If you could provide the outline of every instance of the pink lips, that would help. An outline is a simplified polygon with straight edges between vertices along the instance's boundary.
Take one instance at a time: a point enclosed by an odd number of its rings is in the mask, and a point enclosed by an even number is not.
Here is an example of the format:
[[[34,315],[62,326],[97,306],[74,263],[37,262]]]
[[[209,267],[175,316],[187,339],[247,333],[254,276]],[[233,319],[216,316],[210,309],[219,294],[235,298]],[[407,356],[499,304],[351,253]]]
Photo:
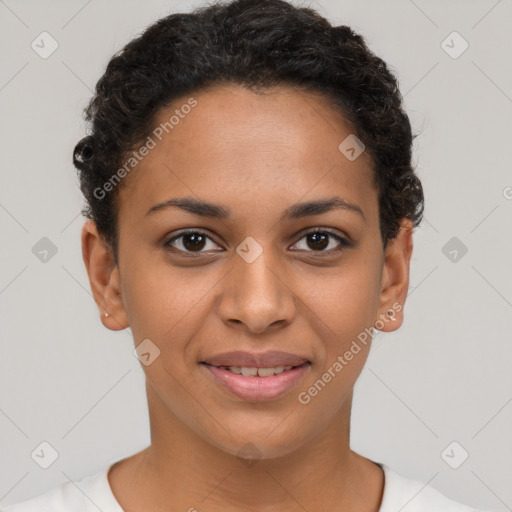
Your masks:
[[[200,364],[214,377],[214,379],[235,396],[244,400],[256,402],[261,402],[275,399],[285,394],[297,385],[309,370],[310,366],[310,362],[306,361],[291,369],[276,375],[265,377],[254,376],[246,377],[231,372],[231,371],[205,363]],[[269,367],[280,366],[274,362],[273,364],[244,364],[239,366],[258,367]],[[221,366],[238,366],[235,364],[223,365]],[[235,360],[240,363],[240,359]],[[284,364],[286,367],[290,364]]]
[[[308,361],[307,358],[280,351],[270,351],[259,353],[240,351],[232,351],[219,354],[206,358],[203,362],[217,367],[222,366],[269,368],[279,366],[298,366]]]

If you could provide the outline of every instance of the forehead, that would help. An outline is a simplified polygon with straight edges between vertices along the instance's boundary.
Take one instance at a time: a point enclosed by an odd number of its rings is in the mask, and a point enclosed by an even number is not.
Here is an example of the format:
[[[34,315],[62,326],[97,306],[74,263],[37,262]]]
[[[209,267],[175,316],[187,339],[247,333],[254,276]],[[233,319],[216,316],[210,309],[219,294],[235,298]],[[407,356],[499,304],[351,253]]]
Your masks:
[[[355,159],[350,159],[340,149],[351,143],[354,131],[340,111],[321,94],[289,87],[270,88],[258,94],[238,85],[227,84],[213,87],[178,99],[159,111],[151,135],[152,147],[137,165],[135,172],[126,178],[120,193],[121,215],[129,204],[130,213],[141,218],[152,205],[172,197],[191,196],[247,207],[253,202],[256,207],[273,202],[285,207],[285,203],[294,203],[303,198],[308,200],[340,194],[353,202],[374,203],[372,162],[367,152],[363,152]],[[372,209],[377,205],[366,204],[366,209]]]

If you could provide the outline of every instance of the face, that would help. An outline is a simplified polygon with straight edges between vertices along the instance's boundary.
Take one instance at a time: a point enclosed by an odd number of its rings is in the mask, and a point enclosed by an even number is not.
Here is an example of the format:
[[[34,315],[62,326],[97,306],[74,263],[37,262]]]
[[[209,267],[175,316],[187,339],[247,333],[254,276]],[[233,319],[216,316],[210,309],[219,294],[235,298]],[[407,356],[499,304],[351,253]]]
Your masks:
[[[321,95],[282,87],[258,95],[236,85],[224,85],[182,98],[160,112],[154,127],[166,122],[176,113],[171,129],[153,138],[156,143],[122,184],[119,215],[119,267],[106,265],[108,255],[97,241],[95,227],[88,223],[83,232],[84,257],[97,303],[112,315],[103,323],[112,330],[130,326],[136,347],[143,343],[151,422],[159,425],[179,423],[204,441],[235,455],[250,441],[264,458],[289,454],[333,425],[347,429],[353,386],[364,365],[370,346],[369,328],[384,317],[382,330],[394,330],[401,324],[401,310],[407,287],[411,240],[404,235],[389,243],[385,253],[380,235],[377,191],[373,184],[371,162],[367,151],[351,160],[337,146],[353,133],[341,114]],[[275,368],[254,374],[254,368]],[[390,307],[394,312],[391,318],[385,316]]]

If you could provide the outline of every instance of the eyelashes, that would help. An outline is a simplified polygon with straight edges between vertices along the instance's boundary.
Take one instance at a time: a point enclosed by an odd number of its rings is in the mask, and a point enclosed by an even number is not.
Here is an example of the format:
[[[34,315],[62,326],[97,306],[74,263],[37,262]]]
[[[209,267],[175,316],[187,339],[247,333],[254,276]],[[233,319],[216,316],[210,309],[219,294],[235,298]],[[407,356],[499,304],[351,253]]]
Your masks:
[[[175,253],[186,255],[200,255],[205,253],[212,248],[207,249],[208,244],[217,246],[216,242],[205,232],[198,229],[189,229],[180,233],[164,243],[164,247]],[[297,245],[304,239],[306,239],[306,247],[308,247],[307,237],[315,236],[313,243],[323,243],[328,241],[327,248],[331,245],[332,240],[336,241],[337,245],[333,248],[327,250],[323,247],[318,250],[306,248],[292,251],[297,252],[302,252],[310,253],[321,256],[325,254],[331,255],[351,246],[351,242],[334,232],[328,228],[315,228],[301,234],[303,235],[293,245]],[[213,249],[214,252],[222,252],[222,250]]]
[[[216,245],[212,238],[202,231],[198,230],[187,230],[189,231],[182,232],[178,235],[172,238],[164,244],[164,246],[178,252],[197,254],[204,252],[205,251],[189,251],[184,244],[184,240],[181,240],[180,244],[184,249],[177,248],[171,245],[173,243],[181,239],[185,239],[188,236],[192,246],[200,246],[201,249],[205,247],[201,247],[202,242],[209,241]],[[215,252],[221,252],[220,250]]]
[[[350,246],[350,243],[344,238],[328,229],[320,228],[316,228],[303,234],[299,240],[295,245],[297,245],[301,240],[305,239],[309,236],[316,236],[321,235],[319,238],[321,242],[325,241],[326,239],[332,239],[336,240],[338,244],[334,249],[330,249],[326,250],[323,248],[319,250],[305,250],[305,252],[320,253],[324,253],[331,254],[335,252],[339,252],[345,248]],[[329,241],[329,246],[330,244],[330,240]]]

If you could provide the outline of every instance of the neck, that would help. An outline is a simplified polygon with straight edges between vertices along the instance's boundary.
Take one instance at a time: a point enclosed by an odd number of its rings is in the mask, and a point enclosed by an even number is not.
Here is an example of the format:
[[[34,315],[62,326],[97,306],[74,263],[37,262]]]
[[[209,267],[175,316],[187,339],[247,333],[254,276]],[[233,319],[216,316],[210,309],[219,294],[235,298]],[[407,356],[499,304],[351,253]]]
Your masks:
[[[113,469],[109,476],[115,496],[125,509],[168,510],[171,503],[174,510],[203,510],[228,512],[241,510],[254,511],[281,510],[294,511],[330,509],[377,512],[381,501],[383,478],[380,468],[351,450],[349,444],[351,396],[340,409],[334,420],[321,433],[292,452],[273,458],[244,458],[228,453],[204,440],[174,416],[159,413],[162,409],[152,410],[157,399],[148,395],[151,423],[151,446],[125,461],[124,476],[119,466],[117,480]],[[121,480],[131,480],[127,486],[114,485]]]

